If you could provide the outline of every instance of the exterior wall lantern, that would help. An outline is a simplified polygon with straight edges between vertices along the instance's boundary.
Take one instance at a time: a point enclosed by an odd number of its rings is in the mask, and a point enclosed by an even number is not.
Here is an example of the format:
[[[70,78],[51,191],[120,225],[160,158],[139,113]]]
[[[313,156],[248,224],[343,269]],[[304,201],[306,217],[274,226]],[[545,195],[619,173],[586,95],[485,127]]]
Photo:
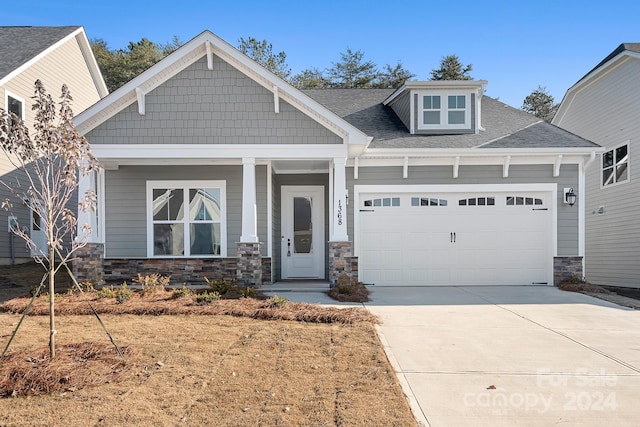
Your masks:
[[[568,206],[573,206],[575,203],[577,199],[577,195],[575,193],[573,188],[564,188],[564,203],[570,205]]]

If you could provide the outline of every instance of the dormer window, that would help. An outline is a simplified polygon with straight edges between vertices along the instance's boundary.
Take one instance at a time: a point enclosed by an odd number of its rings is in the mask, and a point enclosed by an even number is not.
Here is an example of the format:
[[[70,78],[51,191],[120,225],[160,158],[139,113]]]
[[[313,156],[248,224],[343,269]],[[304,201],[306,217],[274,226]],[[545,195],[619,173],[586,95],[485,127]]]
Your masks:
[[[453,129],[466,130],[471,128],[471,112],[469,99],[469,94],[465,93],[456,93],[452,94],[448,93],[428,94],[422,92],[418,98],[422,112],[419,116],[418,129],[429,130],[435,130],[439,129],[446,130]]]
[[[428,95],[423,97],[423,123],[429,125],[439,125],[441,122],[441,96],[434,96]]]
[[[383,105],[390,107],[406,127],[410,134],[423,134],[427,135],[448,134],[461,134],[478,133],[484,130],[481,123],[481,101],[487,81],[481,80],[455,80],[449,81],[441,80],[439,81],[409,81],[383,101]]]

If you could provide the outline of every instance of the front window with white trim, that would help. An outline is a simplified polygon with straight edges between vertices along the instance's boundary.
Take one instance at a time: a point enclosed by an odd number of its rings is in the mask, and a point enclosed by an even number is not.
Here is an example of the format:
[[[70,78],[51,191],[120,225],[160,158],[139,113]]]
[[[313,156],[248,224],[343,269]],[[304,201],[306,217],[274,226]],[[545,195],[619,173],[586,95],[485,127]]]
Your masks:
[[[217,257],[226,255],[226,181],[148,181],[147,186],[148,220],[148,256],[153,257]]]
[[[625,143],[603,153],[602,158],[602,185],[605,186],[618,183],[625,182],[629,180],[628,166],[629,160],[628,144]]]
[[[418,129],[428,130],[447,129],[471,129],[471,121],[470,94],[461,92],[445,93],[433,93],[421,92],[418,98],[419,107],[420,114],[418,114]]]

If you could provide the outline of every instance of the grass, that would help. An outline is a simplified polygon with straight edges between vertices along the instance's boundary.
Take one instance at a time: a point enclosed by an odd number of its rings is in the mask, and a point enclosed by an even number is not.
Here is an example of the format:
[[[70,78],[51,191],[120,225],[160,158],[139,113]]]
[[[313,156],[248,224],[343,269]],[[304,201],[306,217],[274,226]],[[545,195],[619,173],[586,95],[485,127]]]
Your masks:
[[[194,293],[184,292],[177,298],[170,289],[151,292],[135,292],[131,298],[119,303],[113,298],[100,298],[92,291],[83,296],[63,294],[56,297],[56,304],[63,314],[57,317],[58,359],[47,360],[48,317],[33,315],[26,319],[10,349],[10,355],[0,362],[0,385],[6,383],[7,374],[19,372],[16,377],[47,377],[47,372],[56,374],[53,382],[59,386],[42,394],[24,392],[25,385],[11,397],[0,399],[0,425],[25,425],[25,419],[30,426],[73,425],[200,426],[353,425],[400,426],[416,425],[409,407],[375,332],[376,319],[362,309],[350,308],[344,309],[297,303],[281,298],[277,300],[245,298],[214,301],[206,305],[196,305]],[[76,314],[81,307],[88,307],[87,298],[102,312],[101,318],[125,354],[124,360],[118,357],[94,316]],[[19,318],[18,313],[0,313],[0,343],[3,347]],[[13,299],[4,304],[2,308],[24,305],[25,299]],[[34,313],[49,300],[44,295],[34,306]],[[36,367],[50,368],[43,374],[34,374]],[[96,361],[105,362],[96,371]],[[19,370],[16,364],[26,365],[27,369]]]

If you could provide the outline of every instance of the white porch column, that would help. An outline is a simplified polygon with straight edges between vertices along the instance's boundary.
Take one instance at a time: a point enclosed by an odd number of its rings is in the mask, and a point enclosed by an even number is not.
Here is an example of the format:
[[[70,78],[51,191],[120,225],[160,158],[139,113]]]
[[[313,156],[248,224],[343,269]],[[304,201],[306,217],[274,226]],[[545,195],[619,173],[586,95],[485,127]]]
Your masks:
[[[243,170],[242,210],[242,230],[240,238],[241,243],[258,243],[257,228],[257,216],[256,191],[255,158],[242,158]]]
[[[334,158],[333,163],[333,194],[332,215],[333,233],[330,237],[330,241],[335,242],[345,242],[349,241],[347,233],[347,216],[346,193],[346,158]]]
[[[83,203],[87,191],[93,191],[97,196],[96,179],[96,172],[94,171],[86,175],[80,176],[78,183],[78,201],[79,205],[77,219],[77,237],[78,241],[86,241],[90,243],[101,243],[98,228],[97,213],[100,206],[93,206],[93,209],[82,210]],[[89,233],[85,228],[87,224],[91,230]]]

